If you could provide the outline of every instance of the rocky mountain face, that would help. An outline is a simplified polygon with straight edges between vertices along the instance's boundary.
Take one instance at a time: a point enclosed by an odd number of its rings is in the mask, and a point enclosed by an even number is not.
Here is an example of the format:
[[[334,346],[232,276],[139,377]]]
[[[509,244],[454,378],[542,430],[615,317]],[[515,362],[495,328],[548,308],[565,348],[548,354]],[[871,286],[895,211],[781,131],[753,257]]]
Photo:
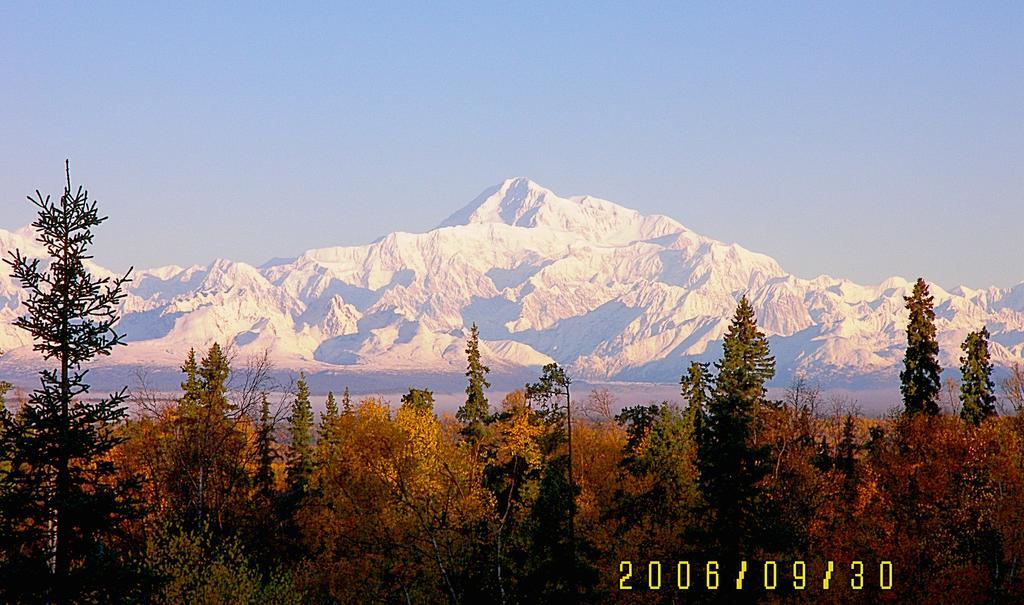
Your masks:
[[[571,369],[574,376],[594,381],[676,382],[690,359],[711,360],[720,354],[719,344],[739,295],[748,294],[776,355],[780,385],[798,370],[825,384],[854,385],[894,380],[902,358],[906,317],[902,298],[913,284],[897,276],[873,286],[825,276],[809,280],[788,275],[773,258],[699,235],[669,217],[646,215],[592,196],[561,197],[529,180],[517,177],[490,188],[435,229],[421,234],[393,232],[368,245],[312,249],[295,259],[277,260],[259,267],[221,259],[208,266],[164,267],[137,272],[124,305],[121,326],[130,343],[102,363],[112,366],[141,366],[170,369],[179,366],[189,347],[203,348],[215,340],[233,345],[240,356],[268,350],[278,367],[312,372],[458,374],[464,371],[464,340],[471,322],[479,325],[485,360],[497,373],[519,371],[555,360]],[[997,365],[1024,359],[1024,283],[1012,288],[944,290],[933,284],[943,366],[957,368],[960,342],[968,332],[987,324]],[[10,324],[20,312],[23,293],[4,271],[0,285],[0,374],[38,364],[26,335]],[[30,229],[0,232],[0,254],[18,248],[29,255],[42,253]]]

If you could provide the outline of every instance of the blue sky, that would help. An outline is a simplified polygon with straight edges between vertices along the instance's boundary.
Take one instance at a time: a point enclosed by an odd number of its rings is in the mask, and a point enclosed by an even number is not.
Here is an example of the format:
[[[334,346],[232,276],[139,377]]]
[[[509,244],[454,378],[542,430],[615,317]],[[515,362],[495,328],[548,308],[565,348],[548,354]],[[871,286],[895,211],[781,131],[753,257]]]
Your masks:
[[[59,193],[64,157],[112,218],[97,236],[97,261],[115,268],[206,262],[221,256],[255,263],[325,245],[365,243],[391,230],[428,230],[489,186],[509,176],[527,176],[561,194],[591,193],[646,212],[669,214],[700,233],[771,255],[803,278],[825,273],[876,283],[891,274],[922,275],[943,285],[1011,285],[1024,277],[1024,2],[908,3],[555,3],[359,4],[82,3],[72,6],[25,2],[0,8],[0,227],[17,228],[32,219],[24,196],[35,189]]]

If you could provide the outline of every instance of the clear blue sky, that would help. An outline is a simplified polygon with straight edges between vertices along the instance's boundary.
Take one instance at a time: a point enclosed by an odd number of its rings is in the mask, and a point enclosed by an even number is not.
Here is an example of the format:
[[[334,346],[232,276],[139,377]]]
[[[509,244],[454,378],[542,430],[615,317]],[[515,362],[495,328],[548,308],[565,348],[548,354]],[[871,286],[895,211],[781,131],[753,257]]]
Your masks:
[[[0,6],[0,228],[18,228],[32,218],[24,196],[36,188],[59,193],[64,157],[112,218],[99,234],[97,260],[111,267],[187,264],[224,257],[256,263],[326,245],[365,243],[391,230],[422,231],[431,228],[482,190],[508,176],[525,175],[563,194],[591,193],[646,212],[664,213],[707,235],[770,254],[800,277],[828,273],[874,283],[892,274],[923,275],[943,285],[1008,285],[1024,281],[1024,10],[1022,2],[906,3],[633,3],[462,3],[425,9],[425,3],[279,4],[78,3],[74,7],[25,2]]]

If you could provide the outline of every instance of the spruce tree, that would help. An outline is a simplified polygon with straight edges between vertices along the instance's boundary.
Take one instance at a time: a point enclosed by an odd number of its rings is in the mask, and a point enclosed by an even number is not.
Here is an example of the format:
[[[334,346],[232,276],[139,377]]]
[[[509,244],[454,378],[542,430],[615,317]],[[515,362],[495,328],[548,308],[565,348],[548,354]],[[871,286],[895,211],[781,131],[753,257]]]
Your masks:
[[[926,414],[935,417],[939,412],[937,398],[941,390],[940,375],[941,369],[938,362],[939,349],[936,337],[935,315],[933,306],[934,298],[929,293],[928,284],[919,277],[914,286],[912,295],[904,298],[906,306],[910,313],[907,329],[907,347],[904,359],[904,370],[900,372],[901,388],[906,415]]]
[[[309,398],[309,391],[304,374],[300,372],[300,377],[296,385],[297,389],[288,420],[291,445],[287,459],[287,476],[289,487],[295,496],[305,492],[313,470],[312,431],[313,421],[311,404]]]
[[[329,391],[325,403],[325,411],[321,416],[320,424],[318,428],[318,443],[322,442],[326,443],[332,440],[334,424],[339,416],[339,411],[333,391]]]
[[[961,416],[966,422],[978,425],[987,417],[995,415],[995,407],[996,397],[994,393],[995,386],[991,377],[993,370],[988,346],[989,334],[986,326],[979,331],[969,333],[961,347],[965,354],[960,357],[962,380],[960,390],[960,398],[962,403]]]
[[[343,392],[342,399],[342,406],[341,413],[346,415],[351,413],[352,409],[350,393],[349,388],[346,386]]]
[[[333,391],[329,391],[325,403],[325,413],[323,418],[328,419],[336,418],[338,415],[338,408]]]
[[[465,374],[468,380],[466,391],[467,397],[465,404],[459,408],[455,417],[464,424],[463,434],[472,442],[478,442],[482,434],[483,427],[489,416],[489,404],[483,390],[490,387],[490,383],[486,380],[486,376],[490,369],[481,362],[478,329],[475,323],[471,327],[470,335],[465,351],[467,355],[467,370]]]
[[[681,395],[688,405],[683,417],[684,423],[695,437],[700,430],[703,424],[707,406],[711,396],[712,385],[711,376],[708,363],[702,363],[693,361],[688,368],[687,374],[683,375],[680,381],[681,389]]]
[[[258,494],[267,502],[272,501],[274,490],[273,462],[275,457],[273,435],[273,425],[270,413],[270,406],[266,391],[261,396],[261,402],[257,436],[257,470],[255,480]]]
[[[120,532],[125,522],[139,514],[130,495],[132,486],[117,472],[109,454],[123,439],[115,429],[125,418],[126,388],[99,400],[90,400],[83,365],[96,357],[109,355],[115,346],[125,344],[115,327],[129,277],[95,278],[85,266],[94,237],[93,229],[105,221],[83,187],[72,188],[68,167],[64,193],[56,203],[38,193],[29,199],[39,211],[32,225],[49,258],[47,263],[27,258],[16,249],[6,261],[25,290],[27,314],[16,319],[14,325],[27,331],[35,342],[33,348],[56,367],[40,371],[40,387],[31,393],[26,408],[4,431],[17,462],[2,478],[0,505],[0,540],[7,551],[0,574],[0,601],[42,600],[55,603],[113,599],[110,593],[128,583],[118,576],[120,567],[106,541]]]
[[[186,409],[193,409],[200,404],[202,396],[202,387],[198,375],[198,365],[196,359],[194,347],[190,349],[185,362],[181,367],[181,371],[185,374],[186,378],[181,384],[183,395],[180,401],[179,405]]]
[[[408,393],[402,396],[401,401],[401,406],[420,412],[433,414],[434,408],[434,403],[433,394],[430,390],[410,388]]]
[[[751,408],[756,404],[763,401],[765,394],[765,383],[773,378],[775,373],[775,359],[770,354],[768,340],[758,327],[753,309],[745,295],[740,299],[731,324],[723,341],[723,356],[715,365],[718,374],[715,383],[716,393],[720,396],[726,394],[736,395]]]
[[[227,397],[228,387],[227,383],[230,373],[230,364],[219,343],[214,342],[207,353],[200,362],[197,373],[201,389],[200,405],[206,408],[213,413],[226,414],[232,409]]]
[[[836,447],[835,468],[841,471],[849,478],[854,471],[856,458],[856,453],[859,448],[856,440],[854,419],[852,414],[847,414],[844,418],[840,440]]]
[[[709,538],[718,542],[720,555],[728,561],[755,550],[760,533],[761,495],[758,484],[767,472],[767,449],[753,442],[753,426],[758,408],[765,402],[765,383],[774,376],[774,359],[770,354],[767,337],[758,329],[753,309],[744,295],[739,302],[733,319],[723,341],[723,356],[715,365],[717,375],[705,418],[698,436],[698,463],[701,492],[706,503],[710,526]]]
[[[178,413],[174,420],[177,437],[169,443],[171,457],[178,467],[170,480],[173,495],[172,505],[180,515],[178,522],[189,528],[209,527],[218,531],[223,530],[227,517],[222,514],[237,487],[252,479],[240,458],[240,452],[245,448],[245,437],[239,429],[227,396],[227,381],[231,371],[229,363],[219,344],[213,343],[199,362],[195,363],[195,353],[191,350],[181,370],[186,375],[182,385],[184,392],[179,402]]]

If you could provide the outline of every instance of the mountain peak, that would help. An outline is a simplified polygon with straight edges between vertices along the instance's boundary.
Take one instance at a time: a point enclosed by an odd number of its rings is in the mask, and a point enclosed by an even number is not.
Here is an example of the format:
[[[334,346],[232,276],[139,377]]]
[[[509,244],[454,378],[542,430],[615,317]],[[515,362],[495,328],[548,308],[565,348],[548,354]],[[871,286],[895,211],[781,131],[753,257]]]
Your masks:
[[[529,226],[529,215],[534,212],[549,199],[557,198],[554,193],[525,177],[515,177],[504,180],[500,183],[485,190],[465,207],[448,217],[440,226],[445,227],[478,223],[502,223],[514,226]]]
[[[439,227],[451,227],[476,224],[500,224],[525,228],[546,228],[575,234],[595,243],[612,244],[653,238],[684,231],[684,227],[672,219],[657,215],[647,216],[609,201],[589,196],[563,197],[525,177],[508,178],[483,192],[466,206],[446,219]]]

